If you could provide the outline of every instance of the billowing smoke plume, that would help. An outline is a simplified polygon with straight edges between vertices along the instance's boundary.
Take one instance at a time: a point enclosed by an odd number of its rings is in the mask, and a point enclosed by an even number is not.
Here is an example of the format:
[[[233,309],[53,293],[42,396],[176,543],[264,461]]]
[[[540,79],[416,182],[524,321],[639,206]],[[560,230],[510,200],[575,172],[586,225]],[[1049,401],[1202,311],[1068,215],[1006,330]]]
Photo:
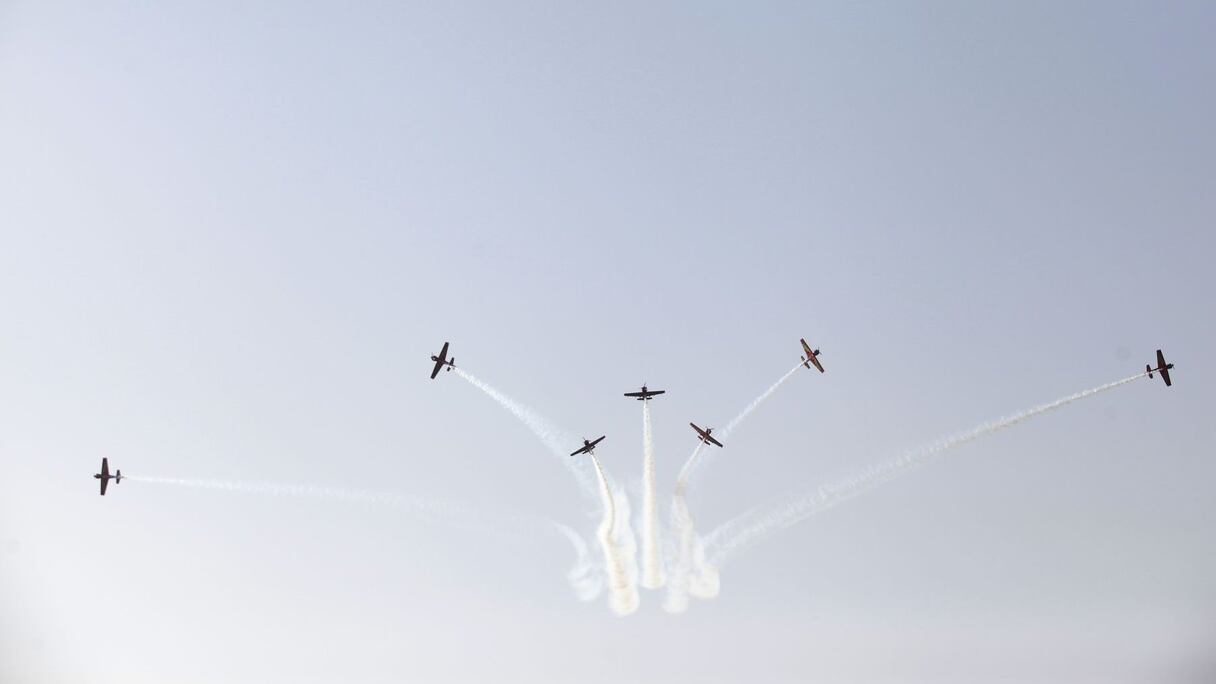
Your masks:
[[[654,456],[653,439],[650,405],[650,401],[643,401],[643,476],[642,480],[643,492],[642,544],[643,552],[643,563],[642,586],[649,588],[660,588],[663,584],[660,534],[658,520],[656,492],[656,472]]]
[[[562,460],[575,476],[585,494],[593,498],[596,494],[596,486],[586,468],[580,465],[581,461],[577,461],[567,458],[569,445],[579,442],[574,437],[553,425],[529,407],[523,405],[460,368],[456,367],[452,369],[462,378],[485,393],[527,426],[530,431],[556,456]]]
[[[589,454],[598,478],[604,509],[604,517],[597,531],[597,536],[604,554],[610,599],[610,605],[613,611],[619,615],[627,615],[637,610],[639,603],[638,593],[617,540],[617,515],[613,492],[601,465],[594,454]]]
[[[673,494],[670,528],[673,539],[672,548],[673,556],[667,584],[668,592],[664,607],[668,612],[679,613],[687,609],[690,589],[699,542],[696,536],[695,527],[686,499],[688,480],[700,454],[705,447],[705,443],[699,443],[679,473]]]
[[[733,553],[773,532],[790,526],[850,499],[870,489],[907,473],[949,450],[1061,407],[1072,402],[1110,390],[1144,377],[1144,372],[1136,375],[1067,396],[1000,419],[984,423],[970,430],[941,440],[887,462],[876,464],[840,482],[819,487],[816,491],[791,498],[773,505],[759,507],[723,524],[709,536],[710,562],[713,567],[720,567]]]

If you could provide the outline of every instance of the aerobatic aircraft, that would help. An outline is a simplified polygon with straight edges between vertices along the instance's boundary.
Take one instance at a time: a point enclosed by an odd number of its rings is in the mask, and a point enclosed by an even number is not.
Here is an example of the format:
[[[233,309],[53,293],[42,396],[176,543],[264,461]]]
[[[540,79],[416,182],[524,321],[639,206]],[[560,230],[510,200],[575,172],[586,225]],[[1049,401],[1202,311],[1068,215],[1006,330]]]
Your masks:
[[[812,350],[805,339],[800,339],[805,354],[802,358],[803,364],[806,368],[810,368],[812,363],[821,373],[825,370],[817,358],[821,352],[817,349]]]
[[[431,379],[435,379],[440,370],[446,366],[449,373],[455,366],[455,361],[454,356],[450,361],[446,358],[449,346],[449,342],[445,342],[438,356],[431,355],[430,359],[436,363],[431,374]]]
[[[601,436],[594,440],[590,441],[586,439],[583,440],[583,446],[569,455],[574,456],[581,454],[592,454],[595,448],[601,441],[605,439],[605,436]]]
[[[707,428],[703,429],[690,422],[690,425],[698,435],[702,443],[707,444],[713,444],[723,448],[723,444],[711,436],[714,428]]]
[[[658,395],[664,394],[666,390],[649,390],[647,386],[644,383],[639,392],[634,392],[624,393],[624,396],[634,398],[638,401],[647,401]]]
[[[1166,363],[1162,350],[1158,349],[1156,353],[1157,363],[1157,367],[1153,368],[1146,364],[1146,372],[1151,379],[1154,372],[1158,372],[1161,376],[1166,386],[1171,386],[1172,382],[1169,374],[1169,370],[1174,368],[1174,364],[1170,363]]]
[[[108,466],[108,459],[103,457],[100,473],[94,474],[94,478],[100,480],[100,495],[104,496],[106,494],[107,484],[110,479],[114,479],[115,483],[120,484],[122,477],[121,470],[117,470],[114,476],[110,474]]]

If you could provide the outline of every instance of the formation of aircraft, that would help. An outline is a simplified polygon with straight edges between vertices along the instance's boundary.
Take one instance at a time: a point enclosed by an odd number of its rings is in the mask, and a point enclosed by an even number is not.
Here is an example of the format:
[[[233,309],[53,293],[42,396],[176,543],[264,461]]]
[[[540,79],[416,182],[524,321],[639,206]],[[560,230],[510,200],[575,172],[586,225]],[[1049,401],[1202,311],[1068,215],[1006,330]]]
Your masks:
[[[1156,353],[1156,368],[1147,363],[1145,371],[1151,379],[1155,373],[1159,373],[1166,386],[1173,386],[1169,371],[1174,368],[1174,364],[1166,362],[1162,350],[1158,349]],[[445,368],[450,372],[455,366],[455,358],[448,359],[449,343],[445,342],[439,354],[429,357],[435,363],[430,378],[435,379],[439,372]],[[117,485],[122,480],[121,469],[110,475],[107,458],[102,458],[101,473],[94,474],[94,478],[99,480],[100,495],[105,496],[109,480],[113,479]],[[804,366],[809,369],[812,365],[822,373],[824,369],[817,357],[821,354],[818,349],[812,349],[805,339],[800,339],[804,354],[801,358]],[[656,396],[664,394],[666,390],[650,390],[644,383],[638,392],[624,392],[624,396],[647,402]],[[691,426],[702,443],[723,447],[722,443],[712,436],[713,428],[703,429],[690,422]],[[583,446],[569,455],[592,454],[596,446],[606,438],[601,436],[594,440],[583,439]]]
[[[647,386],[643,384],[638,392],[630,392],[624,393],[624,396],[634,398],[638,401],[647,401],[658,395],[664,394],[666,390],[649,390]]]
[[[121,470],[117,470],[114,475],[110,474],[108,466],[108,459],[103,457],[100,473],[94,474],[94,478],[100,480],[100,495],[103,496],[106,494],[107,484],[110,479],[114,479],[116,485],[120,484],[122,477]]]
[[[455,361],[454,356],[450,361],[446,358],[449,347],[449,343],[445,341],[441,350],[438,356],[431,355],[430,359],[435,363],[430,378],[435,379],[439,372],[446,366],[449,373],[455,366]]]
[[[812,363],[821,373],[826,372],[818,359],[821,350],[815,349],[813,351],[804,338],[800,340],[805,355],[802,357],[803,365],[809,369]]]
[[[601,436],[594,440],[588,440],[584,438],[582,447],[571,453],[570,456],[575,456],[581,454],[592,454],[596,446],[605,439],[605,436]]]
[[[1172,382],[1169,374],[1169,370],[1174,368],[1174,364],[1166,362],[1162,350],[1158,349],[1156,353],[1157,364],[1157,368],[1151,368],[1150,365],[1146,365],[1146,372],[1151,379],[1154,372],[1158,372],[1161,376],[1166,386],[1171,386]]]
[[[689,424],[696,432],[701,442],[707,445],[712,444],[723,448],[723,444],[716,439],[712,437],[713,428],[708,428],[703,429],[690,422]]]

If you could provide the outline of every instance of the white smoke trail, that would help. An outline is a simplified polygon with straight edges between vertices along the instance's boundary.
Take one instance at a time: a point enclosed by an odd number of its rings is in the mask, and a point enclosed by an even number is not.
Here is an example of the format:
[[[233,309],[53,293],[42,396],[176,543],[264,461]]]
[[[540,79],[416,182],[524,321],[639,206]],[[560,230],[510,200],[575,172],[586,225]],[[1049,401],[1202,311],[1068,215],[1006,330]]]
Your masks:
[[[767,389],[746,406],[743,410],[724,427],[717,432],[724,440],[737,428],[770,396],[802,367],[801,362],[785,373]],[[686,485],[699,464],[695,457],[696,452],[681,468],[681,476]]]
[[[642,586],[651,589],[662,587],[664,581],[662,571],[656,492],[656,478],[650,405],[649,401],[643,401],[643,450],[644,454],[643,467],[643,522],[642,526],[643,570]]]
[[[567,574],[567,579],[580,601],[587,602],[595,599],[603,590],[605,582],[602,570],[593,563],[586,543],[576,531],[565,525],[558,523],[553,523],[555,529],[568,539],[574,549],[576,557],[575,562]]]
[[[706,445],[700,441],[679,473],[673,494],[670,527],[674,543],[672,566],[667,582],[668,592],[663,608],[671,613],[681,613],[687,609],[694,558],[698,543],[695,532],[693,519],[687,505],[686,494],[688,479],[699,455]]]
[[[721,432],[723,437],[727,437],[769,397],[783,384],[804,365],[800,362],[787,372],[765,391],[744,408],[741,412],[724,427]]]
[[[791,498],[777,504],[756,508],[723,524],[709,535],[709,544],[713,550],[710,562],[713,567],[719,567],[740,549],[776,531],[790,526],[915,469],[947,451],[1065,405],[1118,387],[1146,376],[1145,372],[1070,395],[997,420],[984,423],[968,431],[951,436],[887,462],[876,464],[840,482],[819,487],[816,491]]]
[[[639,599],[636,588],[631,581],[615,537],[616,519],[616,507],[612,490],[600,463],[594,455],[590,454],[590,458],[598,477],[604,508],[604,517],[597,531],[597,536],[603,550],[610,594],[610,606],[617,615],[627,615],[638,609]]]
[[[456,367],[452,369],[462,378],[482,391],[497,402],[522,422],[555,456],[559,457],[576,478],[585,495],[593,498],[596,494],[596,488],[587,470],[577,462],[568,458],[567,448],[579,441],[568,433],[554,426],[532,409],[523,405],[460,368]]]
[[[529,541],[539,532],[557,532],[571,543],[577,559],[567,577],[579,598],[584,601],[592,600],[602,590],[603,578],[595,575],[587,545],[574,530],[563,524],[530,516],[498,514],[488,516],[464,505],[449,501],[363,490],[300,484],[235,481],[132,475],[124,475],[123,480],[185,487],[234,493],[317,499],[332,502],[407,509],[421,519],[487,534],[503,541],[514,543]]]
[[[488,533],[500,539],[517,540],[534,535],[538,529],[551,527],[558,523],[517,515],[497,514],[490,516],[456,502],[414,496],[305,484],[253,482],[132,475],[124,475],[122,480],[228,492],[283,497],[311,498],[333,502],[406,509],[420,519]]]

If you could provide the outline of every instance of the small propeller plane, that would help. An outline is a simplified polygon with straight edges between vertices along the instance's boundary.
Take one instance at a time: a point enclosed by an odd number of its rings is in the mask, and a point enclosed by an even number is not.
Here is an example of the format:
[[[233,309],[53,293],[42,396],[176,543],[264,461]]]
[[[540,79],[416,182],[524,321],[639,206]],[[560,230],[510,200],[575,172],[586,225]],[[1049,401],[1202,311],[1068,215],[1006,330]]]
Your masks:
[[[436,363],[431,374],[431,379],[435,379],[439,372],[446,366],[449,373],[455,366],[455,361],[454,357],[449,360],[446,358],[449,347],[449,343],[445,342],[438,356],[431,355],[430,359]]]
[[[114,475],[110,474],[108,466],[108,459],[103,457],[100,473],[94,474],[94,478],[100,480],[100,495],[104,496],[106,494],[107,484],[110,479],[114,479],[116,484],[120,484],[122,477],[121,470],[117,470]]]
[[[666,390],[649,390],[647,386],[644,383],[639,392],[634,392],[624,393],[624,396],[634,398],[638,401],[647,401],[658,395],[664,394]]]
[[[820,350],[816,349],[812,350],[805,339],[800,339],[805,354],[802,358],[803,364],[806,368],[810,368],[812,364],[822,373],[825,372],[823,367],[817,357],[819,356]]]
[[[582,447],[570,454],[570,456],[575,456],[581,454],[592,454],[595,448],[601,441],[605,439],[605,435],[590,441],[584,438]]]
[[[702,443],[707,444],[713,444],[723,448],[723,444],[716,439],[712,437],[713,428],[707,428],[703,429],[690,422],[690,425],[698,435]]]
[[[1156,353],[1157,367],[1153,368],[1146,364],[1146,372],[1151,379],[1154,372],[1158,372],[1161,376],[1167,387],[1173,385],[1169,374],[1169,370],[1174,368],[1174,364],[1170,363],[1166,363],[1162,350],[1158,349]]]

